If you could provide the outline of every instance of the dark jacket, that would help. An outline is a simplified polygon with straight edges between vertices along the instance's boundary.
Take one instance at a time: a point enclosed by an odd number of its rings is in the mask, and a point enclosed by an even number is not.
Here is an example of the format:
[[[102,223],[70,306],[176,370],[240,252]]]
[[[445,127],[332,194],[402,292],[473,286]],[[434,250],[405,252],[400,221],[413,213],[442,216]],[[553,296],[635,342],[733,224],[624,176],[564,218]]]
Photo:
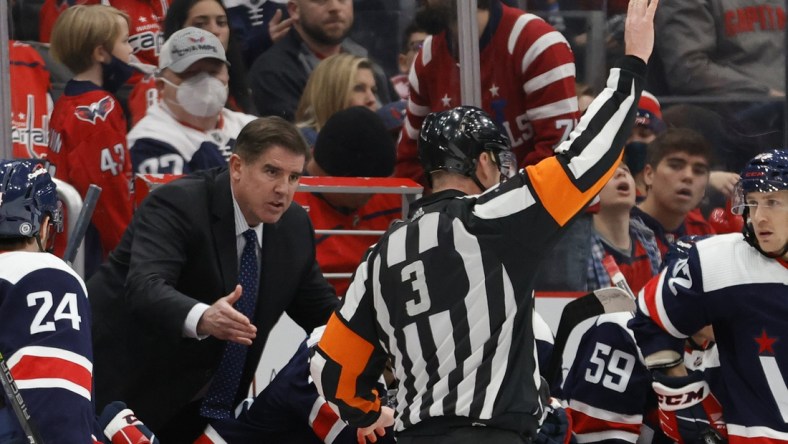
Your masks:
[[[219,363],[224,342],[212,337],[200,341],[183,337],[182,330],[187,313],[199,302],[210,304],[230,293],[238,282],[238,271],[233,206],[227,169],[212,169],[183,178],[154,190],[137,211],[119,246],[88,284],[90,299],[94,315],[95,386],[99,408],[111,400],[123,400],[155,431],[163,426],[186,405],[204,395],[201,391],[208,385]],[[245,397],[270,331],[284,311],[307,331],[324,323],[338,302],[330,285],[324,280],[315,259],[314,232],[305,211],[293,203],[277,223],[264,225],[259,293],[253,322],[258,327],[257,336],[249,350],[236,401]]]

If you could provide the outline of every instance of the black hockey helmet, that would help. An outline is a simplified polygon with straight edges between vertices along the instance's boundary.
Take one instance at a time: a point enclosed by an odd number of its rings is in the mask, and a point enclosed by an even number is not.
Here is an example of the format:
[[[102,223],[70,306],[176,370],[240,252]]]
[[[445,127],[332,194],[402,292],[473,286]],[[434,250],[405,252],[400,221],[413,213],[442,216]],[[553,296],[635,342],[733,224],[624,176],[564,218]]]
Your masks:
[[[49,216],[50,222],[54,227],[56,232],[62,232],[62,212],[55,185],[46,169],[46,162],[39,159],[27,159],[23,160],[0,160],[0,238],[11,239],[37,237],[41,248],[39,235],[44,217]]]
[[[746,164],[741,173],[740,179],[735,188],[731,208],[732,214],[743,215],[745,224],[743,228],[745,239],[762,253],[775,258],[775,254],[767,254],[760,249],[749,217],[749,205],[747,201],[747,194],[757,192],[771,192],[788,190],[788,149],[773,149],[757,155]],[[777,256],[782,256],[788,249],[787,245]]]
[[[420,161],[431,185],[430,173],[442,170],[456,173],[473,179],[483,189],[475,175],[477,162],[481,153],[485,151],[492,153],[504,178],[512,177],[516,172],[516,160],[507,137],[500,130],[486,112],[479,108],[471,106],[460,106],[450,110],[428,114],[425,119],[418,139],[418,149]]]

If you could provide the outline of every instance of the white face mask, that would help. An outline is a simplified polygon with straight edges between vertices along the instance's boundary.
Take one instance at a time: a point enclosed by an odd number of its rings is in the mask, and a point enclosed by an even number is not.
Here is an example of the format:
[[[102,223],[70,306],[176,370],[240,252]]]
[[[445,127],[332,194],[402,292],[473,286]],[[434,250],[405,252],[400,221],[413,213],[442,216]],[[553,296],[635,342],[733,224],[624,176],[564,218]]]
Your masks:
[[[163,80],[177,89],[176,95],[177,103],[186,111],[194,116],[203,117],[210,117],[218,115],[226,103],[228,95],[228,87],[222,81],[207,73],[202,72],[193,76],[177,85],[162,77]]]

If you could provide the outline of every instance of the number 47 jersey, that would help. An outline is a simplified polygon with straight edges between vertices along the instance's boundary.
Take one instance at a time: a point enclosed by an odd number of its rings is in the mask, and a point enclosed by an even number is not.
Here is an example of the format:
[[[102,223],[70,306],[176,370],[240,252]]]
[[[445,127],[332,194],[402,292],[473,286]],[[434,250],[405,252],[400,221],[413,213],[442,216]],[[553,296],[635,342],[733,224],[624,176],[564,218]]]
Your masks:
[[[24,252],[0,253],[0,351],[18,386],[31,418],[31,422],[46,442],[93,443],[97,435],[92,390],[91,318],[84,281],[60,259],[48,253]],[[7,399],[3,399],[6,405],[0,408],[0,443],[12,437],[23,438],[22,432]]]

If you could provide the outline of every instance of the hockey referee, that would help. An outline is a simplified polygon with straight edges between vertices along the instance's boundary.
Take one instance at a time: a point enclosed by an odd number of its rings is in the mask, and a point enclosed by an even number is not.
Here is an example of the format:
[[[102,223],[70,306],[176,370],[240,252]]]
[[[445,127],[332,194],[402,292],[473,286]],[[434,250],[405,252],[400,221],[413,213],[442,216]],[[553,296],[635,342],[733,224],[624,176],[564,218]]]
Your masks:
[[[383,427],[393,424],[399,443],[527,443],[535,438],[543,410],[532,325],[534,280],[543,257],[563,232],[568,223],[600,191],[620,163],[622,148],[634,123],[636,109],[653,44],[653,19],[658,0],[630,0],[625,35],[627,56],[611,71],[606,88],[593,102],[568,141],[556,148],[556,155],[518,172],[508,139],[482,109],[462,107],[428,115],[422,127],[418,146],[421,163],[428,174],[435,193],[417,202],[410,220],[392,226],[359,265],[342,305],[331,318],[312,359],[312,375],[323,396],[338,408],[340,415],[362,435],[383,434]],[[394,410],[383,406],[375,386],[390,356],[399,385]]]

